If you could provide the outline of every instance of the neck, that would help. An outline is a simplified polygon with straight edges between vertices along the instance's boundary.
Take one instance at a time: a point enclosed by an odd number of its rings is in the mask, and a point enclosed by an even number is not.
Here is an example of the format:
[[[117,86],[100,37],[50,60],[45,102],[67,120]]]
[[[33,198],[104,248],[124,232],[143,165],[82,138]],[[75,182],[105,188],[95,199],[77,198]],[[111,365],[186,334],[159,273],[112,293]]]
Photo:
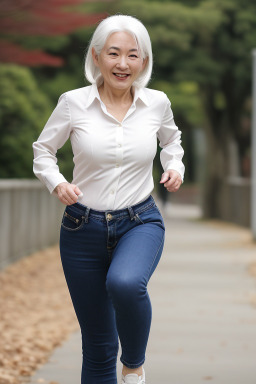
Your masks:
[[[133,94],[132,87],[129,88],[125,90],[113,89],[112,89],[103,83],[98,89],[99,93],[100,96],[103,102],[107,104],[125,104],[132,103],[133,99]]]

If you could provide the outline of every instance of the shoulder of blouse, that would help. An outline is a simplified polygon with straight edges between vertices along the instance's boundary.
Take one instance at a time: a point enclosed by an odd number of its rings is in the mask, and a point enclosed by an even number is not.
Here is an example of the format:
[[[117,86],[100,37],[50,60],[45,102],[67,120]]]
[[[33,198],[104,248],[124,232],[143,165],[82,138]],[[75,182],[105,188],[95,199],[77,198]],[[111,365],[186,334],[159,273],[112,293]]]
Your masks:
[[[68,102],[77,102],[81,101],[85,102],[88,98],[90,94],[91,88],[91,86],[85,86],[80,88],[79,88],[67,91],[68,92],[63,93],[60,97],[65,97]]]
[[[167,95],[162,91],[148,88],[144,88],[144,91],[146,96],[149,101],[150,99],[150,105],[155,108],[156,108],[159,113],[160,113],[162,117],[161,116],[162,120],[166,114],[172,113],[171,110],[171,103]]]
[[[144,88],[144,91],[149,100],[150,100],[155,103],[157,100],[157,102],[165,104],[169,102],[169,100],[166,94],[162,91],[149,88]]]

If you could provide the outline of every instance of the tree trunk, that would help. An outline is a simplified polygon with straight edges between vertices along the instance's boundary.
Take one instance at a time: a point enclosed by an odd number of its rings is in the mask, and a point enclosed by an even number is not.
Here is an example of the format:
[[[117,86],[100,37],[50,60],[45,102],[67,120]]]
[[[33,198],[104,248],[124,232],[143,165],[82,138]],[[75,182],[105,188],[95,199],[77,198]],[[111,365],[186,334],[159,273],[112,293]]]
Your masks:
[[[202,195],[203,199],[202,203],[203,213],[204,218],[215,218],[219,217],[220,213],[219,211],[222,187],[225,179],[225,170],[226,166],[225,161],[225,150],[224,145],[220,145],[220,142],[216,139],[215,135],[212,134],[210,130],[207,130],[206,135],[207,156],[206,161],[206,169],[204,181],[203,186],[203,191]]]

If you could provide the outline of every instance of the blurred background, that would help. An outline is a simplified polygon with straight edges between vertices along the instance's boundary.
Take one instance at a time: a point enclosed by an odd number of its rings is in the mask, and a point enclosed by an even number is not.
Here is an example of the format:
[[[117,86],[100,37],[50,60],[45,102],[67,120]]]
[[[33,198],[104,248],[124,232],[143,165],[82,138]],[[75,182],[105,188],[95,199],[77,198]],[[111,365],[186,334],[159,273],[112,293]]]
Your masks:
[[[182,143],[185,151],[184,162],[186,167],[185,180],[180,191],[174,194],[166,194],[164,188],[159,185],[162,170],[159,159],[160,147],[154,162],[155,193],[162,202],[162,209],[178,205],[198,207],[203,218],[220,220],[236,224],[248,229],[251,222],[251,189],[252,147],[251,143],[252,79],[252,51],[256,46],[256,3],[251,0],[109,0],[102,1],[69,0],[0,0],[0,217],[0,269],[31,253],[57,243],[60,220],[64,208],[35,177],[32,170],[33,157],[32,144],[38,137],[62,93],[66,91],[88,85],[84,77],[84,58],[88,44],[97,23],[107,16],[118,13],[131,15],[140,19],[148,30],[152,41],[154,61],[154,70],[149,87],[164,91],[171,101],[176,124],[182,132]],[[61,172],[71,183],[73,166],[71,146],[68,141],[57,155]],[[36,277],[39,269],[44,269],[53,256],[44,254],[34,267],[22,266],[23,271],[28,268],[25,278],[30,281],[32,275]],[[21,274],[18,268],[11,282],[2,274],[3,287],[14,286]],[[1,295],[6,309],[10,293]],[[6,325],[7,329],[11,318],[6,311]],[[17,383],[6,378],[1,383]],[[25,285],[21,283],[21,291],[26,292]],[[13,344],[17,345],[17,334],[13,339]],[[13,337],[6,335],[7,343]],[[42,274],[39,291],[44,280]],[[52,281],[56,285],[56,277],[52,276]],[[36,293],[35,304],[40,299]],[[34,290],[28,283],[28,291]],[[56,311],[56,303],[51,311]],[[12,329],[18,326],[15,322]],[[56,323],[53,328],[56,333]],[[58,270],[62,278],[62,271]]]

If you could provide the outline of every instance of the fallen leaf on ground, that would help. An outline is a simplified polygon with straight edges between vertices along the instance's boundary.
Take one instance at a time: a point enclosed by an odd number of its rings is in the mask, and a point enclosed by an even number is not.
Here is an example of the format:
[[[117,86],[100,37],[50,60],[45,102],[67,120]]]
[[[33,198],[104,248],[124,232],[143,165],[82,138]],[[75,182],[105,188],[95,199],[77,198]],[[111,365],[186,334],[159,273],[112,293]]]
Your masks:
[[[70,334],[79,328],[79,326],[73,307],[66,283],[61,263],[58,247],[54,246],[21,259],[0,272],[0,305],[1,309],[0,326],[1,337],[0,342],[0,384],[19,384],[23,382],[23,377],[31,376],[39,366],[46,362],[54,348],[61,344]]]

